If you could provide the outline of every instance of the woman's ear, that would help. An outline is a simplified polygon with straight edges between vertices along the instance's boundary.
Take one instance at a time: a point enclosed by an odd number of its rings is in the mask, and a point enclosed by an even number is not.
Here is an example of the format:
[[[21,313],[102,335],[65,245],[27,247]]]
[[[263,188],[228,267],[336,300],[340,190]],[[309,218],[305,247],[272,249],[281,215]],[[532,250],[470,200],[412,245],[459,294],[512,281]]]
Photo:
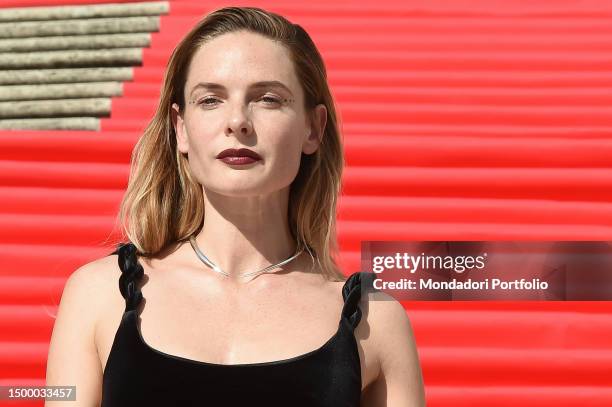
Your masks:
[[[171,112],[171,118],[173,126],[175,131],[177,142],[177,149],[182,153],[188,153],[189,147],[188,139],[186,133],[184,121],[181,115],[179,106],[173,102]]]
[[[312,154],[317,150],[322,141],[327,121],[327,110],[325,104],[319,104],[314,108],[310,117],[310,128],[307,132],[302,151],[307,155]]]

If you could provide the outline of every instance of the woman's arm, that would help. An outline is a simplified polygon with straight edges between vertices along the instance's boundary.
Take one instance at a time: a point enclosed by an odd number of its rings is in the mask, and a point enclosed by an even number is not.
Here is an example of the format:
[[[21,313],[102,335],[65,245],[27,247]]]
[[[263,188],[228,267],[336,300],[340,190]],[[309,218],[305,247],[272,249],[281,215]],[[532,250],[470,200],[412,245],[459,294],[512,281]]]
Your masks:
[[[75,271],[68,279],[64,287],[51,338],[47,362],[46,381],[46,386],[76,386],[76,401],[45,401],[45,407],[56,406],[88,407],[99,406],[101,393],[102,375],[101,368],[94,337],[97,306],[96,305],[96,288],[100,289],[100,278],[99,267],[94,263],[88,263]]]
[[[425,407],[425,393],[421,369],[411,324],[404,308],[397,300],[384,293],[376,294],[386,296],[387,300],[369,300],[369,313],[368,318],[377,351],[380,368],[379,376],[364,392],[361,405],[365,407]]]

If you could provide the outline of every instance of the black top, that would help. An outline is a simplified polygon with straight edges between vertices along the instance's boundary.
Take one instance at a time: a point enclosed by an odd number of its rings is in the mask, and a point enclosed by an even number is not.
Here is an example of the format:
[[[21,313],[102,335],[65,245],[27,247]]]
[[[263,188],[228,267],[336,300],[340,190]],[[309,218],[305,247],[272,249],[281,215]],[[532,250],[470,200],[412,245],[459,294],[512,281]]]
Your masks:
[[[295,357],[269,362],[227,365],[202,362],[168,354],[152,348],[144,341],[138,327],[137,307],[143,298],[137,283],[143,275],[143,269],[137,258],[135,246],[131,243],[121,243],[113,254],[118,254],[118,261],[122,273],[119,279],[120,292],[126,301],[126,307],[114,339],[104,372],[101,407],[148,406],[228,406],[263,405],[267,406],[350,407],[359,406],[362,382],[359,354],[354,332],[362,316],[358,303],[362,290],[374,273],[368,272],[356,272],[349,276],[342,289],[344,303],[337,331],[330,339],[317,349]]]

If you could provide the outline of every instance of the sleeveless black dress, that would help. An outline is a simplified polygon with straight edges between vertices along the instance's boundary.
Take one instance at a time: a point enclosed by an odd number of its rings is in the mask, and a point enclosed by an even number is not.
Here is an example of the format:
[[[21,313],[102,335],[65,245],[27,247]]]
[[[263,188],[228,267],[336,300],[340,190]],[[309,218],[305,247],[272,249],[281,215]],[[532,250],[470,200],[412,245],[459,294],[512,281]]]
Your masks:
[[[269,362],[227,365],[202,362],[168,354],[152,348],[145,343],[139,330],[137,308],[143,297],[137,283],[143,275],[143,268],[137,259],[135,246],[131,243],[121,243],[113,254],[118,254],[118,261],[122,273],[119,279],[120,292],[126,301],[126,306],[112,346],[104,372],[101,407],[170,406],[218,406],[349,407],[359,406],[362,383],[360,361],[354,331],[362,316],[358,303],[362,290],[362,285],[371,284],[374,272],[355,272],[345,281],[342,291],[344,302],[337,332],[318,349],[292,358]]]

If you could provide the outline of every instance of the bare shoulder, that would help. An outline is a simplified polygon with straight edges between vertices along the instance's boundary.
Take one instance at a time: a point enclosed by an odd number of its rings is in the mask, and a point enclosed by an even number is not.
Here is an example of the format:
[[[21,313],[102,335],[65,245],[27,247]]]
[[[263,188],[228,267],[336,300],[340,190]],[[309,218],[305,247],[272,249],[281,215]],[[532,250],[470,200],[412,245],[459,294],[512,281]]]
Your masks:
[[[401,340],[412,339],[412,329],[408,315],[402,304],[389,294],[381,291],[369,292],[361,298],[360,302],[363,304],[367,301],[367,306],[369,310],[368,321],[375,331],[373,333],[380,341],[388,343],[391,340]]]
[[[110,255],[84,264],[71,273],[65,283],[55,319],[47,359],[46,384],[50,386],[70,383],[78,387],[82,405],[99,405],[102,379],[102,372],[96,340],[96,326],[103,309],[115,303],[115,299],[110,299],[112,287],[116,282],[120,272],[116,255]],[[61,402],[47,401],[44,406],[56,405]]]
[[[87,316],[90,328],[89,332],[94,338],[97,324],[104,311],[108,309],[110,305],[120,306],[122,299],[119,289],[118,282],[121,272],[117,259],[117,255],[109,255],[91,261],[81,266],[71,273],[64,286],[62,297],[62,308],[79,310],[88,309],[83,314]]]
[[[109,255],[91,261],[81,266],[71,273],[66,282],[64,288],[64,293],[67,293],[69,298],[80,299],[78,298],[86,299],[90,307],[96,303],[102,303],[108,299],[109,287],[114,286],[118,291],[118,281],[121,271],[118,264],[117,255]]]
[[[118,263],[117,255],[108,255],[91,261],[77,268],[69,277],[65,285],[77,286],[82,289],[80,291],[92,289],[101,284],[107,283],[114,278],[118,278],[121,272]]]
[[[381,291],[375,291],[371,292],[363,292],[358,304],[362,314],[362,320],[358,327],[358,331],[365,329],[368,342],[377,366],[381,371],[386,360],[392,359],[392,353],[398,349],[398,346],[404,344],[412,339],[412,331],[408,317],[404,308],[395,298]]]
[[[424,405],[424,389],[419,357],[413,330],[408,314],[402,304],[389,294],[381,291],[375,291],[361,297],[361,303],[367,302],[367,319],[373,346],[380,369],[378,377],[364,396],[363,405],[391,405],[395,406]]]

